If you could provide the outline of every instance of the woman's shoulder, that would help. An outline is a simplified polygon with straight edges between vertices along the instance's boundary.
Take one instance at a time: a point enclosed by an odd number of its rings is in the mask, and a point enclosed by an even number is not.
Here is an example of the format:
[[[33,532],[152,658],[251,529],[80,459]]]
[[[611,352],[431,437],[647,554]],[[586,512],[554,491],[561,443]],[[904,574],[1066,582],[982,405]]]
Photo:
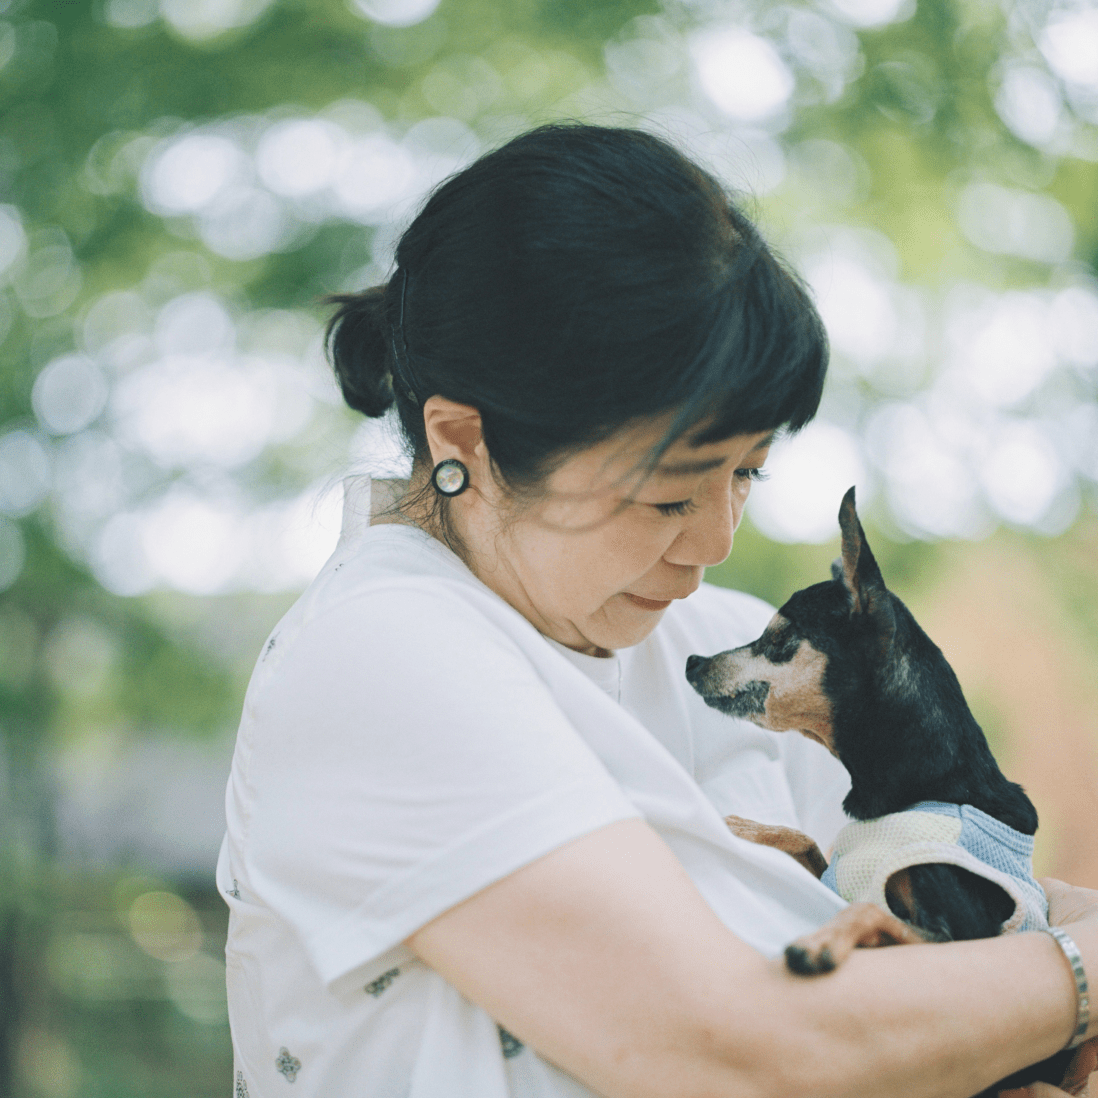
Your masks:
[[[349,546],[339,545],[315,579],[274,628],[262,650],[252,678],[252,691],[257,691],[299,663],[338,660],[353,651],[361,657],[359,675],[373,680],[388,657],[416,657],[412,662],[440,658],[445,650],[449,659],[512,659],[516,656],[515,631],[533,627],[478,581],[448,549],[421,532],[407,527],[387,526],[371,529]]]
[[[485,589],[449,549],[419,529],[402,525],[384,525],[370,528],[348,543],[342,540],[299,601],[301,615],[308,620],[336,611],[350,603],[374,602],[399,606],[402,601],[422,603],[425,594],[435,596],[441,604],[474,604]]]
[[[689,598],[676,602],[668,612],[663,623],[667,630],[677,633],[690,645],[693,651],[720,651],[746,644],[760,635],[775,612],[774,607],[760,598],[744,592],[704,583]]]

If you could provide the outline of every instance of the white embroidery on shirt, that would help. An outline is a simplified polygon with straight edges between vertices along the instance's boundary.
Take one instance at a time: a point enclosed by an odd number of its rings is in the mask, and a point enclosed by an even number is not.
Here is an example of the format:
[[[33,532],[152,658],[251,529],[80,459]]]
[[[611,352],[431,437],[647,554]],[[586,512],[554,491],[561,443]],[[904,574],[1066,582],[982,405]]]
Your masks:
[[[236,1078],[235,1093],[235,1098],[249,1098],[247,1086],[242,1072],[238,1071]]]
[[[289,1083],[293,1083],[302,1066],[300,1061],[291,1054],[287,1048],[284,1046],[279,1049],[279,1056],[276,1058],[275,1063],[277,1070],[284,1075]]]
[[[497,1026],[503,1055],[505,1059],[510,1059],[518,1055],[522,1052],[524,1047],[523,1043],[501,1026]]]
[[[393,982],[400,973],[400,968],[394,968],[385,972],[376,979],[365,986],[365,992],[375,998],[379,997]]]

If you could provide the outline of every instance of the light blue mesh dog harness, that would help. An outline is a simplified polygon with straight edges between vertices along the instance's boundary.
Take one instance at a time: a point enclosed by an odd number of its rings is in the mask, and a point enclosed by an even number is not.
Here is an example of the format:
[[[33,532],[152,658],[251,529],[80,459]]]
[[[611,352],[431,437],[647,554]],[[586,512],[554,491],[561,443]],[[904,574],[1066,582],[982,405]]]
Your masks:
[[[1048,907],[1045,893],[1032,874],[1033,839],[972,806],[928,801],[873,820],[851,822],[839,832],[831,862],[821,881],[849,902],[868,901],[886,908],[885,885],[891,875],[901,869],[920,864],[943,863],[960,866],[1001,886],[1015,900],[1015,912],[1003,925],[1002,932],[1040,929],[1048,926]]]

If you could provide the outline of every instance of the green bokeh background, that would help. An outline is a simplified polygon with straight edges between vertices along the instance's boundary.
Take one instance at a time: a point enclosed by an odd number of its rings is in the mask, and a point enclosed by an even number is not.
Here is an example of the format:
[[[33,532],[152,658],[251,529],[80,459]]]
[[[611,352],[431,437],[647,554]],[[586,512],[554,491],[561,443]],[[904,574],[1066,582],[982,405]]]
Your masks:
[[[837,86],[791,62],[798,83],[774,139],[788,151],[822,138],[851,149],[865,169],[864,185],[843,195],[796,171],[747,202],[779,246],[810,223],[868,228],[893,242],[900,281],[930,295],[961,281],[1000,292],[1092,281],[1098,261],[1098,129],[1063,106],[1070,140],[1038,146],[1020,139],[995,111],[996,87],[1008,63],[1046,66],[1034,44],[1050,9],[972,0],[919,0],[891,23],[850,29],[828,5],[635,0],[443,0],[434,15],[410,27],[384,26],[345,0],[162,0],[0,0],[0,201],[17,210],[29,248],[68,247],[70,291],[32,286],[16,268],[0,298],[0,433],[21,429],[46,439],[32,408],[32,386],[45,363],[81,347],[81,324],[102,294],[138,287],[155,304],[186,291],[214,291],[241,316],[285,309],[321,322],[320,296],[362,284],[384,232],[329,212],[275,252],[230,260],[204,244],[188,216],[157,216],[142,203],[140,168],[161,139],[224,119],[245,129],[279,116],[308,117],[342,99],[369,103],[395,135],[427,117],[457,112],[487,147],[530,124],[563,117],[638,126],[665,107],[697,102],[688,61],[614,74],[607,62],[634,41],[675,40],[713,23],[743,25],[778,41],[792,13],[823,11],[856,44],[857,60]],[[0,1092],[24,1098],[166,1098],[228,1094],[232,1061],[218,967],[227,916],[211,875],[120,856],[111,864],[72,855],[57,817],[58,759],[67,759],[70,785],[104,741],[123,754],[150,740],[210,745],[215,758],[231,738],[253,659],[294,592],[197,595],[163,589],[125,598],[103,587],[48,497],[13,517],[25,563],[0,598]],[[928,541],[904,535],[882,503],[866,519],[886,576],[950,655],[1003,763],[1032,789],[1043,816],[1038,866],[1098,887],[1095,842],[1098,637],[1098,539],[1093,480],[1078,476],[1079,513],[1055,538],[1002,524],[975,541]],[[1072,255],[1057,263],[976,248],[957,227],[957,192],[973,180],[1054,197],[1075,223]],[[231,472],[237,487],[255,501],[281,500],[342,469],[356,418],[328,405],[303,432]],[[780,603],[796,588],[825,576],[836,546],[780,544],[746,522],[731,558],[709,577]],[[867,378],[839,364],[827,412],[850,425],[899,391],[886,369]],[[134,902],[164,892],[186,901],[160,910],[165,946],[142,940]],[[135,498],[151,500],[196,472],[145,463]],[[1080,374],[1059,399],[1068,410],[1094,402],[1094,372]],[[933,354],[905,384],[912,391],[934,374]],[[718,136],[736,128],[712,109],[702,115]],[[754,169],[748,157],[739,182],[750,189]],[[477,84],[478,60],[496,76]],[[218,30],[227,11],[241,25]],[[674,137],[673,114],[658,124]]]

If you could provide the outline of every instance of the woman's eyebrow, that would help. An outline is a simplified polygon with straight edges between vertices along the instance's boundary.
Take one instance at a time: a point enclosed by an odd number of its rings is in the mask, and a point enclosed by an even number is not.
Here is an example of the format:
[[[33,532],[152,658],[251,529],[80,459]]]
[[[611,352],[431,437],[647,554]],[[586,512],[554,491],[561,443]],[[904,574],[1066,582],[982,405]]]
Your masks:
[[[719,467],[725,464],[728,459],[710,459],[705,460],[677,462],[658,465],[653,471],[655,475],[662,477],[671,477],[700,474]],[[777,432],[771,432],[759,441],[748,454],[754,454],[769,447],[775,439]]]
[[[709,459],[711,460],[679,462],[658,465],[653,471],[654,475],[661,477],[674,477],[698,474],[717,468],[725,464],[727,459]]]

